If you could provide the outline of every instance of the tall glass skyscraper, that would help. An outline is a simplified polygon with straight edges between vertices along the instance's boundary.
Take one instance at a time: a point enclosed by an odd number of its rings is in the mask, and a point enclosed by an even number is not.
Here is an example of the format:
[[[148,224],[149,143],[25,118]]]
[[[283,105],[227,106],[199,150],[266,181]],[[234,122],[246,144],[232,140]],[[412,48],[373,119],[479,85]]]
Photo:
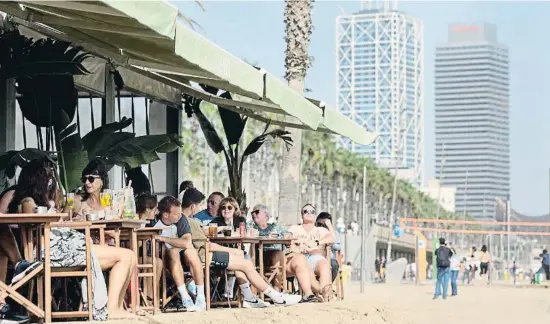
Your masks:
[[[461,214],[465,212],[477,218],[493,218],[495,214],[496,198],[508,198],[510,190],[509,115],[509,70],[508,47],[498,43],[496,26],[485,23],[468,25],[449,25],[448,42],[437,46],[435,68],[435,99],[436,173],[442,184],[456,186],[456,212]]]
[[[423,106],[424,102],[423,91],[423,26],[421,20],[389,8],[388,4],[383,8],[362,10],[354,14],[337,16],[337,34],[336,38],[337,56],[336,68],[337,78],[337,107],[341,112],[369,130],[379,132],[379,137],[372,146],[359,146],[343,138],[343,145],[356,152],[370,156],[378,165],[388,168],[399,168],[399,175],[418,185],[423,182]]]

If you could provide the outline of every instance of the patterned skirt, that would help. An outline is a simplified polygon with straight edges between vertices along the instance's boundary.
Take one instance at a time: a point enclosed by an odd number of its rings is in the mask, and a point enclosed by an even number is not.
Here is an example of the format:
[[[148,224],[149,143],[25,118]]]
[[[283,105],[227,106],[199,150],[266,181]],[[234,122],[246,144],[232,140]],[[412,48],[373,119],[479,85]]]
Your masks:
[[[67,228],[52,228],[50,238],[50,249],[51,265],[54,267],[73,267],[86,265],[86,251],[85,236],[83,233]],[[97,321],[106,321],[108,317],[107,310],[107,289],[101,268],[99,262],[92,251],[92,262],[91,266],[92,274],[92,282],[93,298],[92,302],[93,308],[93,319]],[[84,303],[84,307],[86,310],[88,306],[87,295],[87,289],[86,278],[82,283],[82,295]],[[44,251],[42,251],[42,258],[44,255]]]

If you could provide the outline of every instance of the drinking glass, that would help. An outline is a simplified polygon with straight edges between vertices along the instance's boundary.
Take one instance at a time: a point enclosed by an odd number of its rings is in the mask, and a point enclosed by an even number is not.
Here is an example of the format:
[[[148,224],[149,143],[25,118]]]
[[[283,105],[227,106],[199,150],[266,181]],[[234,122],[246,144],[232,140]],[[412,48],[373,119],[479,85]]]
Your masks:
[[[66,204],[67,202],[67,207],[71,210],[75,209],[74,208],[74,200],[75,194],[73,193],[67,193]]]
[[[108,189],[107,189],[105,190],[104,191],[104,195],[105,201],[107,205],[107,207],[112,207],[112,203],[113,195],[112,190]]]
[[[102,209],[103,209],[107,208],[109,204],[108,205],[107,194],[103,192],[101,193],[100,194],[100,202]]]

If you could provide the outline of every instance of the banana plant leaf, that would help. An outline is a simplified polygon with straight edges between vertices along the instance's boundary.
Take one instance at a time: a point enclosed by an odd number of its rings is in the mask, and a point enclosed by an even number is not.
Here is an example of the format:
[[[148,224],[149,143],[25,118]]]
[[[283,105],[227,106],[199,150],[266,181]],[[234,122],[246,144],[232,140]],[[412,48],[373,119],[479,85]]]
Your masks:
[[[156,152],[143,152],[137,153],[131,156],[125,156],[115,153],[111,155],[106,159],[109,163],[107,164],[112,164],[117,165],[126,169],[126,170],[136,168],[142,165],[149,164],[154,162],[160,160],[160,158]]]
[[[76,130],[75,123],[72,123],[64,129],[56,133],[58,156],[61,182],[67,191],[72,191],[81,185],[80,179],[82,172],[88,163],[89,161],[88,153],[84,148],[82,139]]]
[[[216,130],[212,124],[202,112],[199,107],[200,103],[192,106],[192,109],[195,115],[199,122],[200,127],[204,135],[209,146],[215,154],[217,154],[225,150],[223,143]]]
[[[98,156],[98,153],[110,147],[120,141],[135,137],[136,134],[124,132],[117,132],[126,128],[132,124],[132,119],[130,118],[123,117],[120,121],[106,124],[95,129],[86,134],[82,139],[84,146],[90,156]]]
[[[237,113],[226,108],[222,106],[218,106],[218,110],[223,126],[227,140],[229,145],[233,145],[239,143],[243,133],[248,117],[244,117]],[[227,99],[231,99],[231,96],[229,92],[224,92],[220,97]]]
[[[40,158],[46,157],[53,161],[52,153],[33,148],[27,148],[19,151],[15,150],[9,151],[4,153],[0,155],[0,171],[4,171],[4,175],[8,178],[11,179],[15,177],[17,167],[23,168],[29,161]]]
[[[61,111],[65,112],[71,120],[75,117],[78,96],[75,87],[73,77],[69,75],[41,75],[32,77],[17,77],[17,91],[19,95],[17,99],[23,116],[36,126],[43,127],[50,127],[55,125],[54,123],[58,121],[58,117]]]
[[[69,42],[55,40],[50,38],[35,40],[22,35],[16,31],[6,35],[2,35],[2,41],[7,43],[8,46],[12,45],[12,52],[9,58],[11,64],[4,69],[4,75],[9,78],[23,76],[50,75],[82,75],[91,73],[83,66],[83,61],[92,56],[87,53],[81,51],[81,47],[75,47]]]
[[[243,154],[243,162],[246,157],[257,152],[265,142],[268,136],[270,136],[273,138],[279,138],[283,140],[286,146],[287,152],[292,145],[293,141],[289,134],[291,133],[282,129],[276,129],[269,132],[263,134],[253,139],[246,148]]]
[[[118,143],[114,143],[105,150],[97,153],[99,155],[107,159],[117,165],[127,168],[134,168],[144,164],[149,164],[159,160],[158,153],[167,153],[172,152],[183,146],[182,138],[177,135],[173,134],[168,134],[164,135],[149,135],[129,138]]]
[[[217,96],[219,89],[215,87],[209,85],[203,84],[199,84],[200,87],[205,91],[210,94]]]
[[[57,126],[59,128],[64,128],[69,124],[60,124],[58,116],[63,112],[68,115],[68,120],[72,121],[75,115],[78,97],[75,88],[73,76],[89,74],[83,63],[90,55],[82,52],[79,47],[72,47],[71,43],[49,39],[42,39],[35,41],[16,32],[3,33],[0,37],[0,69],[3,78],[15,78],[17,91],[19,95],[17,99],[23,116],[36,126],[43,127]]]
[[[242,155],[239,166],[238,170],[238,174],[239,178],[242,178],[243,167],[244,163],[249,156],[257,152],[265,142],[268,136],[270,136],[275,139],[278,138],[282,139],[284,141],[287,151],[289,150],[293,143],[292,138],[288,135],[291,133],[282,129],[276,129],[269,132],[266,132],[270,124],[267,124],[263,134],[253,139],[248,145]]]

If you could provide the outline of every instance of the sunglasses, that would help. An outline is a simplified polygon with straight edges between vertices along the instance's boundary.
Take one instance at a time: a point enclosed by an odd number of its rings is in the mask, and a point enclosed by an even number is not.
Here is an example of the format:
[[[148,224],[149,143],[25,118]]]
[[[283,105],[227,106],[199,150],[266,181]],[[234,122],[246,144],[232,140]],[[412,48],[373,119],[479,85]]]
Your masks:
[[[251,215],[254,216],[254,215],[259,213],[261,211],[259,210],[255,210],[251,212]]]
[[[221,206],[221,210],[230,210],[230,211],[234,209],[233,206],[228,205],[230,206],[225,205],[227,206]]]
[[[309,210],[304,210],[303,209],[302,214],[313,214],[311,215],[315,214],[315,210],[311,209],[307,209]]]
[[[85,176],[81,178],[81,182],[85,184],[87,180],[89,183],[93,183],[95,180],[100,178],[99,176],[95,176],[89,175],[91,176]]]
[[[216,201],[212,200],[208,200],[207,202],[208,204],[213,206],[216,205]]]

